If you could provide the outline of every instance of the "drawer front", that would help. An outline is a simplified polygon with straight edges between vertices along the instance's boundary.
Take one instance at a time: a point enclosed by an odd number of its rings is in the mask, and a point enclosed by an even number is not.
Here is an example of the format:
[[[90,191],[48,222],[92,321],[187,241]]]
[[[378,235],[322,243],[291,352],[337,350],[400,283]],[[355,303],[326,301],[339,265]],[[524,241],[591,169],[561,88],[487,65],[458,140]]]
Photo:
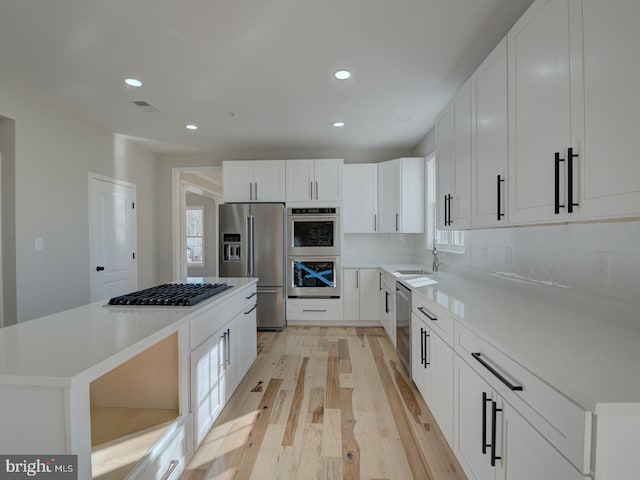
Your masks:
[[[506,355],[458,323],[455,332],[455,351],[475,370],[511,405],[524,417],[577,468],[587,475],[590,471],[591,433],[591,414],[583,409]],[[508,383],[515,388],[522,387],[522,390],[512,390]]]
[[[453,346],[454,330],[454,323],[453,316],[443,308],[438,305],[434,302],[423,297],[415,293],[412,296],[412,311],[420,318],[431,328],[435,330],[448,345]]]
[[[248,290],[243,289],[235,293],[220,303],[204,311],[191,319],[190,326],[190,331],[191,351],[240,312],[248,301],[245,297],[249,296]]]
[[[287,302],[287,320],[306,320],[333,321],[342,320],[342,308],[339,300],[328,300],[296,299],[289,299]]]
[[[149,453],[150,461],[139,476],[135,476],[136,480],[177,480],[185,469],[190,456],[189,439],[190,432],[188,426],[190,426],[190,422],[186,421],[177,426],[176,430],[169,436],[154,445]]]

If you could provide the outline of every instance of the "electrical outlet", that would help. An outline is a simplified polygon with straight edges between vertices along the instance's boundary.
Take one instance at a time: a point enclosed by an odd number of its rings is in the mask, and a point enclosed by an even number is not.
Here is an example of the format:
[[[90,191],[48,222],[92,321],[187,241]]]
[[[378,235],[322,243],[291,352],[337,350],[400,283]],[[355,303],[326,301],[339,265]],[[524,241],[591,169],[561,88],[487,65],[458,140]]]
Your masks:
[[[480,256],[485,259],[488,258],[488,246],[487,244],[483,244],[480,248]]]
[[[43,238],[35,238],[35,251],[42,251],[44,247],[43,242]]]
[[[603,280],[608,280],[610,272],[610,252],[596,252],[596,277]]]

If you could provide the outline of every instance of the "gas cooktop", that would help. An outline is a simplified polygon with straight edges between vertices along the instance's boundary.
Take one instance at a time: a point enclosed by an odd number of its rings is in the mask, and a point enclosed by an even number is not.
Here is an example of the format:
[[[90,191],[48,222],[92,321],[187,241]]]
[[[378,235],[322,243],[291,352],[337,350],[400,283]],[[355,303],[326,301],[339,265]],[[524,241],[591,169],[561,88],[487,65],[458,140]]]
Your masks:
[[[222,292],[231,287],[225,283],[205,284],[186,284],[168,283],[109,299],[108,305],[123,306],[192,306]]]

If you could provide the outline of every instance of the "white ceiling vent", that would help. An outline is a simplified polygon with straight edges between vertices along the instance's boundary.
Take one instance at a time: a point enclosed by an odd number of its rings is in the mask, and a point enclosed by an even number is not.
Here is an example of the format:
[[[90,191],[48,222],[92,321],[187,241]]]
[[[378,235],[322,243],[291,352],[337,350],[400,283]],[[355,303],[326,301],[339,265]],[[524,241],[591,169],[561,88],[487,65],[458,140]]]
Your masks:
[[[133,101],[130,103],[132,103],[141,109],[142,111],[147,112],[159,112],[159,111],[156,107],[145,101]]]

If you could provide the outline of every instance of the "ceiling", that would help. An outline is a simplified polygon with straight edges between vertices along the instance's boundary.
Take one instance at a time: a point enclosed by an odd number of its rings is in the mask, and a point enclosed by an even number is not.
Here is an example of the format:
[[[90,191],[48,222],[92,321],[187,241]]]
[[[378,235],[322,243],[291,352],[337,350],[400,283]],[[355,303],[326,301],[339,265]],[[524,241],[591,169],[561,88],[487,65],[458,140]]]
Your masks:
[[[288,151],[345,151],[413,148],[433,125],[436,115],[533,0],[86,0],[3,0],[0,4],[0,76],[6,81],[28,86],[59,105],[113,131],[134,138],[156,152],[189,152],[212,153]],[[352,78],[338,82],[332,74],[342,67],[351,70]],[[144,83],[138,90],[123,84],[125,77],[136,77]],[[130,102],[143,100],[158,109],[147,113]],[[188,132],[184,126],[193,121],[200,129]],[[336,119],[347,123],[343,128],[331,127]]]

